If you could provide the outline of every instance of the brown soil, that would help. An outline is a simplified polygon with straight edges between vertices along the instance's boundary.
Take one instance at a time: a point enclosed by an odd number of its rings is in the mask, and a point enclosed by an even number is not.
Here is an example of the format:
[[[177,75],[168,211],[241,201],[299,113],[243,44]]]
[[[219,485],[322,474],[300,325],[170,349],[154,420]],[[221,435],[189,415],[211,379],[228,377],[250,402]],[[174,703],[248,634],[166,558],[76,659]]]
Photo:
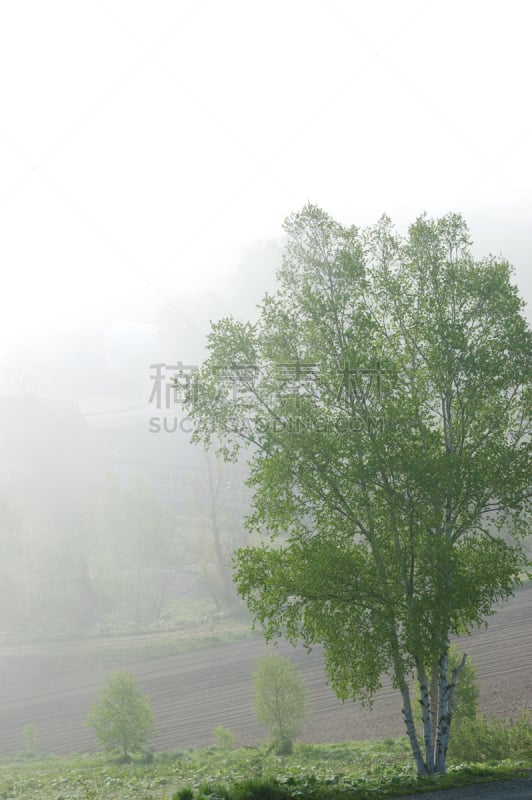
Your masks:
[[[88,710],[111,667],[104,668],[96,657],[98,652],[124,647],[133,640],[121,638],[114,640],[85,641],[75,644],[0,646],[0,754],[18,753],[24,748],[23,729],[30,721],[36,724],[36,748],[39,752],[60,753],[93,751],[98,748],[93,732],[85,724]],[[264,731],[255,721],[252,709],[252,675],[257,657],[272,649],[257,638],[178,654],[130,662],[125,665],[137,678],[142,689],[150,695],[156,719],[157,734],[151,743],[154,750],[176,750],[210,744],[214,727],[220,724],[236,733],[240,744],[252,744],[264,737]],[[521,589],[490,621],[487,629],[481,629],[458,643],[475,660],[481,689],[481,709],[483,713],[500,716],[515,716],[532,704],[532,680],[530,666],[532,662],[532,589],[530,585]],[[311,692],[313,714],[304,731],[306,741],[320,742],[391,736],[404,733],[397,694],[386,679],[377,695],[371,712],[350,701],[342,704],[325,684],[322,658],[318,648],[309,654],[281,642],[278,649],[281,654],[290,654],[301,671]]]

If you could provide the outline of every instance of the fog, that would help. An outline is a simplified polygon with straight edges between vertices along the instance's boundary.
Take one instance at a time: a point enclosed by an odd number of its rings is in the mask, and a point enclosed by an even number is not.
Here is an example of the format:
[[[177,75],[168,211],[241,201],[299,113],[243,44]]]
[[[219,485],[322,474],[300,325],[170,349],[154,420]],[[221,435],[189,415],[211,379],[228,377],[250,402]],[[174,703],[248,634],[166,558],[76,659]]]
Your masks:
[[[2,644],[47,638],[171,630],[187,621],[226,614],[237,605],[225,565],[233,548],[248,540],[241,522],[249,503],[241,465],[224,465],[189,443],[188,427],[157,402],[154,365],[190,367],[202,362],[210,321],[228,314],[251,319],[264,292],[273,290],[283,251],[283,219],[310,200],[344,223],[368,226],[386,212],[402,233],[423,211],[432,216],[461,211],[470,227],[476,257],[500,253],[515,266],[515,280],[530,309],[532,301],[532,125],[528,9],[525,3],[324,2],[164,1],[29,2],[5,4],[0,12],[0,244],[2,279],[0,310],[0,634]]]
[[[180,504],[162,473],[201,461],[184,431],[150,431],[153,363],[195,365],[202,360],[210,320],[229,314],[250,318],[264,292],[273,288],[283,249],[282,218],[311,200],[342,221],[364,226],[388,212],[401,231],[422,212],[435,215],[458,210],[468,219],[477,255],[502,254],[514,264],[517,284],[529,303],[532,292],[529,264],[532,251],[530,141],[532,118],[527,98],[529,73],[524,3],[435,6],[418,3],[270,3],[267,8],[241,2],[134,3],[29,3],[4,7],[0,54],[4,76],[0,136],[2,291],[0,296],[2,437],[1,495],[7,520],[5,570],[21,569],[21,540],[35,541],[48,553],[48,537],[72,536],[72,553],[84,553],[88,522],[108,472],[119,474],[119,483],[141,475],[156,495],[175,510]],[[4,589],[4,629],[12,629],[11,595]]]

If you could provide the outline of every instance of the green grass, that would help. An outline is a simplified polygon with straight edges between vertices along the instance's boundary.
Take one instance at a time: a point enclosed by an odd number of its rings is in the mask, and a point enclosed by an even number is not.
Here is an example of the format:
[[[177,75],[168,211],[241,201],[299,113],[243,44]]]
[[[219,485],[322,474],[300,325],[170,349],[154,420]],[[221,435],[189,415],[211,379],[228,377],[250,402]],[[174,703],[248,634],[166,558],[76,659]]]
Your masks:
[[[527,765],[510,762],[452,767],[446,776],[418,781],[412,767],[407,739],[403,737],[393,740],[374,741],[319,745],[303,744],[296,746],[293,756],[279,757],[267,752],[266,748],[245,748],[224,752],[214,748],[155,754],[150,764],[140,759],[130,764],[118,764],[103,754],[65,757],[25,756],[14,757],[0,761],[0,800],[91,800],[98,798],[109,800],[197,800],[202,797],[212,800],[324,800],[366,800],[508,777],[525,774]]]

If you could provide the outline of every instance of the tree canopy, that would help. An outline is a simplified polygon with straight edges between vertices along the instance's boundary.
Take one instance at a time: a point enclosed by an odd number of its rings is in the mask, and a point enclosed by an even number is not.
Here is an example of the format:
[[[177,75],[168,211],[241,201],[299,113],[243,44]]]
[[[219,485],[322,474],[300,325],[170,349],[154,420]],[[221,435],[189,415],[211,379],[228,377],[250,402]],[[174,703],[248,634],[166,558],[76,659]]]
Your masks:
[[[296,671],[290,658],[270,654],[259,659],[253,677],[255,693],[254,708],[257,719],[268,728],[279,754],[291,754],[294,738],[300,734],[303,723],[310,714],[310,696],[302,677]]]
[[[123,757],[127,759],[131,753],[142,748],[153,731],[154,723],[149,697],[141,692],[133,675],[125,670],[117,670],[114,674],[108,677],[89,713],[88,722],[106,749],[121,748]]]
[[[370,701],[387,672],[402,695],[404,719],[419,773],[445,771],[455,683],[462,665],[449,669],[450,637],[478,626],[513,589],[525,560],[519,544],[530,520],[530,334],[508,262],[501,258],[473,259],[467,223],[457,213],[433,220],[421,216],[401,237],[386,216],[367,231],[341,225],[317,207],[309,205],[286,219],[287,242],[277,292],[264,298],[256,324],[228,318],[212,324],[208,357],[189,386],[188,406],[196,425],[194,438],[234,460],[243,448],[249,458],[253,508],[246,525],[263,537],[261,546],[240,549],[235,560],[236,587],[267,634],[323,646],[327,675],[339,697]],[[420,681],[424,736],[417,736],[413,720],[410,677]]]

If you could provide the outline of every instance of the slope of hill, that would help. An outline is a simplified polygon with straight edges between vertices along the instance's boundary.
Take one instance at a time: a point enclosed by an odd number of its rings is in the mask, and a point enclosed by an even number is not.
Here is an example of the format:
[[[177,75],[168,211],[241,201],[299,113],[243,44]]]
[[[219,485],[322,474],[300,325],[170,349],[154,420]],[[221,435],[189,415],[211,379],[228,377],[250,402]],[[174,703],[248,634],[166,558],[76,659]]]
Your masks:
[[[157,750],[174,750],[210,744],[214,727],[221,724],[236,733],[240,744],[253,744],[265,735],[252,713],[252,675],[256,659],[267,650],[261,636],[242,641],[178,654],[133,661],[124,665],[136,675],[141,686],[151,697],[157,724],[157,734],[150,745]],[[98,749],[93,733],[85,724],[86,714],[108,670],[94,656],[97,650],[110,652],[126,643],[123,638],[65,645],[4,646],[0,648],[0,755],[23,750],[23,729],[30,721],[36,724],[36,746],[38,751],[54,753],[85,752]],[[481,629],[458,643],[475,661],[481,686],[481,712],[502,716],[515,716],[532,703],[531,665],[532,656],[532,584],[518,590],[515,596],[496,613],[486,629]],[[341,703],[326,684],[319,648],[308,654],[283,642],[279,646],[279,653],[291,655],[310,688],[314,714],[305,728],[304,739],[319,742],[397,735],[403,733],[399,699],[388,680],[384,680],[371,712],[352,702]]]

